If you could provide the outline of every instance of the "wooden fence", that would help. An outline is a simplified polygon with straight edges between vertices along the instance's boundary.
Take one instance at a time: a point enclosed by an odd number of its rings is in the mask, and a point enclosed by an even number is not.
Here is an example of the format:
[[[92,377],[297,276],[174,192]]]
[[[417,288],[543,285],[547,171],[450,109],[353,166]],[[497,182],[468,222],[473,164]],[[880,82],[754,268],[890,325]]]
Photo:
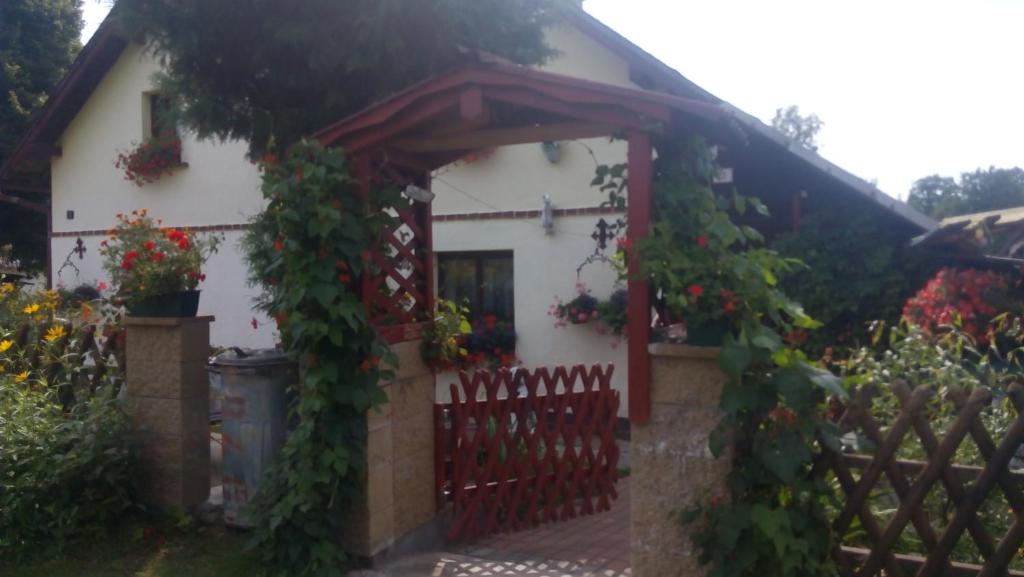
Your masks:
[[[940,399],[932,386],[913,389],[901,381],[891,385],[898,403],[898,412],[885,431],[871,409],[877,393],[870,388],[862,389],[848,405],[838,423],[843,436],[842,451],[827,450],[820,464],[831,468],[846,498],[833,523],[837,540],[834,557],[843,577],[866,577],[884,574],[890,577],[972,576],[983,577],[1012,575],[1024,577],[1021,547],[1024,542],[1024,470],[1010,467],[1024,444],[1024,388],[1015,384],[999,402],[1008,404],[999,434],[994,438],[982,414],[995,408],[993,392],[985,388],[968,392],[951,386]],[[944,405],[951,411],[948,426],[938,433],[929,417]],[[911,446],[924,453],[921,460],[900,459],[901,449]],[[956,460],[969,452],[977,455],[984,466],[968,466]]]
[[[48,384],[55,387],[57,395],[65,409],[71,408],[80,398],[92,396],[106,383],[111,383],[111,395],[116,396],[124,384],[126,371],[125,344],[126,333],[122,327],[108,325],[102,329],[102,334],[97,334],[99,327],[93,324],[76,327],[70,322],[25,322],[14,332],[13,345],[7,352],[8,357],[13,359],[18,371],[27,370],[45,379]],[[50,328],[63,327],[63,336],[50,343],[44,339]]]

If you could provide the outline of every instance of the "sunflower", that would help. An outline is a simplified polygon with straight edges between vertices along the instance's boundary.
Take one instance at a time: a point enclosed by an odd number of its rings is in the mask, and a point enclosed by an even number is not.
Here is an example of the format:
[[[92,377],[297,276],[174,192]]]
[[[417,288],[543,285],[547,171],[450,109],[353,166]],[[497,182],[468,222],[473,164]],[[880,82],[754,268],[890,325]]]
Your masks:
[[[62,325],[58,325],[50,328],[47,332],[45,337],[44,337],[46,341],[52,343],[64,337],[66,334],[64,327]]]
[[[31,315],[37,313],[40,309],[40,305],[35,303],[27,306],[23,309],[23,313]]]
[[[4,353],[10,349],[14,344],[12,340],[6,339],[4,340],[0,340],[0,354]]]
[[[25,371],[16,375],[14,378],[15,383],[22,383],[26,381],[29,377],[29,371]]]

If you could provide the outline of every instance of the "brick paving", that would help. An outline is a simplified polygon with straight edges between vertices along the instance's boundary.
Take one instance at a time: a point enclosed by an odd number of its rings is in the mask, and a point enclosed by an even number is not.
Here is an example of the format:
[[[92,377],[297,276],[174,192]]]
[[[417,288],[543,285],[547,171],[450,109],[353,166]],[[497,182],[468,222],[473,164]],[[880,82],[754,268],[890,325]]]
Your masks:
[[[629,478],[618,482],[619,498],[613,502],[611,511],[558,523],[547,524],[532,530],[493,536],[475,542],[467,546],[453,548],[451,558],[440,556],[432,576],[437,577],[469,577],[498,575],[510,577],[521,576],[556,577],[622,577],[631,575],[629,522],[630,514]]]

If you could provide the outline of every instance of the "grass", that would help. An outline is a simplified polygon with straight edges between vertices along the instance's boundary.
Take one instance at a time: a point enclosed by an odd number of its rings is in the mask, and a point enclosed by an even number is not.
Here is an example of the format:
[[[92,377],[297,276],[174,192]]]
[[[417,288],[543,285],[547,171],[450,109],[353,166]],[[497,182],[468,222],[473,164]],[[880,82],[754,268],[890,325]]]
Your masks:
[[[11,565],[0,564],[0,577],[250,577],[259,573],[260,566],[252,554],[244,550],[246,535],[215,526],[181,529],[169,524],[147,529],[142,523],[131,523],[92,543],[84,543],[60,557]]]

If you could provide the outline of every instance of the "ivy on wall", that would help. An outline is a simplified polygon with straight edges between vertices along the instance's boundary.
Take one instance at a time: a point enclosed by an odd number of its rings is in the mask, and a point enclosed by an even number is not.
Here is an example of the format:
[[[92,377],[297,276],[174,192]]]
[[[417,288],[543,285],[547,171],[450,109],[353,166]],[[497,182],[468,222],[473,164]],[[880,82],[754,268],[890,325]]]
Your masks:
[[[360,193],[343,152],[304,142],[292,147],[285,158],[265,157],[262,163],[266,210],[255,218],[245,240],[252,283],[263,288],[258,305],[276,320],[284,348],[301,362],[302,371],[292,415],[298,422],[253,502],[253,516],[257,525],[253,545],[273,575],[302,576],[339,575],[348,560],[339,542],[349,505],[362,494],[366,468],[366,411],[386,401],[380,381],[392,378],[396,359],[368,321],[357,287],[362,276],[371,273],[369,255],[391,217],[379,207],[394,205],[397,190],[372,190],[368,199]]]
[[[821,330],[809,335],[804,345],[810,350],[819,352],[830,346],[853,347],[869,341],[870,325],[873,321],[882,320],[893,326],[899,320],[905,302],[934,270],[934,262],[910,247],[908,235],[886,222],[857,210],[840,205],[834,212],[844,214],[841,221],[836,221],[836,214],[817,213],[804,217],[799,230],[778,236],[772,243],[773,248],[783,254],[800,259],[807,265],[783,277],[782,286],[788,295],[801,303],[810,314],[824,324]]]

